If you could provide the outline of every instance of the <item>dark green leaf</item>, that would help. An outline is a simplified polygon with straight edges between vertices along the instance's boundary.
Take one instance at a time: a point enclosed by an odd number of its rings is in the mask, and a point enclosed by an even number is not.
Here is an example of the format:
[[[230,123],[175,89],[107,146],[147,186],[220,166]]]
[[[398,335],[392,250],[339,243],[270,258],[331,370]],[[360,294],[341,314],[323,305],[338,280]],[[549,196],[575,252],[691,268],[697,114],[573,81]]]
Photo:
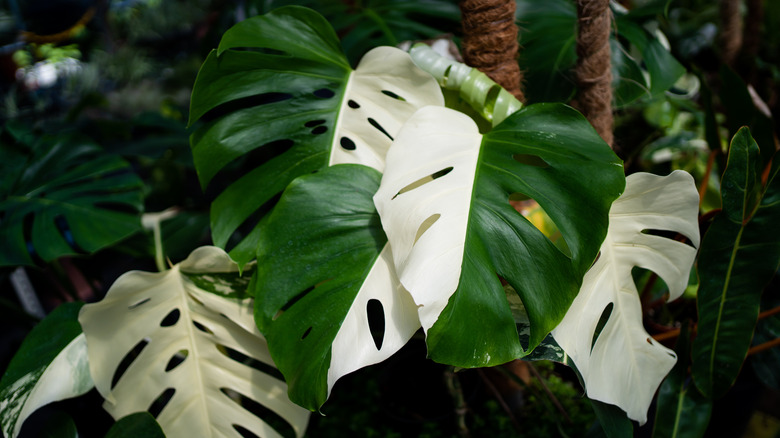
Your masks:
[[[55,411],[45,422],[41,433],[40,438],[78,438],[79,436],[75,423],[71,416],[63,412]]]
[[[780,180],[777,176],[779,167],[775,159],[765,187],[761,186],[761,171],[759,149],[747,128],[742,128],[732,140],[727,165],[722,182],[723,211],[715,218],[702,242],[698,264],[698,274],[701,281],[697,300],[699,317],[698,334],[693,346],[693,375],[696,385],[704,395],[713,398],[721,397],[735,381],[747,353],[757,319],[763,288],[776,272],[780,263],[780,236],[777,232],[777,225],[780,221]]]
[[[633,436],[633,425],[626,415],[624,411],[616,406],[591,399],[591,403],[600,424],[608,438],[624,438]]]
[[[780,390],[780,361],[780,348],[775,347],[751,355],[750,358],[753,370],[760,381],[768,387],[776,390]],[[780,315],[774,315],[758,322],[753,340],[753,346],[755,346],[780,338]],[[766,301],[771,302],[774,307],[780,305],[780,299],[775,299]]]
[[[0,171],[0,247],[4,248],[0,255],[0,265],[33,264],[36,256],[47,262],[62,256],[84,252],[91,253],[122,240],[141,228],[139,213],[142,209],[142,182],[131,170],[129,164],[117,156],[105,154],[95,145],[66,136],[55,138],[41,138],[28,145],[8,141],[7,137],[0,139],[0,150],[3,156],[3,167]]]
[[[690,333],[687,325],[684,325],[680,332],[675,350],[678,357],[678,362],[658,389],[657,408],[653,432],[653,438],[677,437],[685,438],[703,437],[709,423],[712,409],[712,402],[700,394],[688,376],[688,370],[690,363]]]
[[[257,258],[258,262],[255,316],[258,326],[267,338],[272,357],[289,385],[291,400],[315,411],[326,401],[328,390],[327,380],[331,357],[331,345],[359,290],[386,243],[386,239],[372,200],[381,176],[376,170],[363,166],[346,164],[327,168],[315,174],[298,178],[287,188],[272,214],[261,238]]]
[[[165,434],[160,426],[156,421],[154,417],[147,412],[138,412],[124,417],[117,421],[106,434],[106,438],[137,438],[141,437],[148,438],[165,438]]]

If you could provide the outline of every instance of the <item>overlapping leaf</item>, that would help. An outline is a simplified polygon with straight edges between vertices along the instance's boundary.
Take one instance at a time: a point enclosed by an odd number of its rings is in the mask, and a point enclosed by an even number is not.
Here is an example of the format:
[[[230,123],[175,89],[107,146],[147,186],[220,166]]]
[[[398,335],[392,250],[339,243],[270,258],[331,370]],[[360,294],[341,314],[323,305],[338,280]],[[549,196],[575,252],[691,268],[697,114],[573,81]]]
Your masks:
[[[0,173],[0,265],[34,264],[36,256],[47,262],[62,256],[86,252],[90,253],[120,241],[141,229],[139,213],[142,209],[142,182],[132,171],[128,163],[117,156],[103,153],[99,147],[86,141],[65,135],[54,138],[35,138],[15,139],[6,130],[0,142],[0,153],[3,158]]]
[[[326,400],[336,380],[357,369],[384,360],[403,346],[420,326],[416,305],[397,280],[389,246],[381,226],[372,198],[379,185],[380,173],[366,166],[346,164],[327,168],[315,174],[298,178],[287,188],[270,216],[259,246],[255,319],[268,340],[271,353],[290,386],[290,399],[312,410],[318,409]],[[383,327],[370,327],[369,307],[375,307],[374,321],[384,321]]]
[[[417,112],[401,130],[387,158],[387,166],[374,201],[393,250],[394,262],[400,279],[419,307],[420,320],[427,334],[429,356],[435,360],[464,367],[495,365],[519,357],[538,345],[563,316],[579,288],[581,278],[594,259],[606,231],[609,205],[623,189],[624,179],[621,163],[580,114],[564,105],[540,104],[519,110],[485,136],[479,134],[476,124],[467,116],[446,108],[428,107]],[[537,200],[561,230],[571,252],[570,258],[508,204],[510,195],[523,194]],[[521,297],[531,324],[529,345],[521,346],[510,308],[498,276],[505,278]]]
[[[295,178],[333,164],[360,163],[382,171],[386,151],[400,126],[415,110],[425,105],[443,105],[441,91],[433,79],[414,65],[407,54],[395,48],[380,47],[369,52],[353,72],[339,47],[338,38],[324,18],[312,10],[292,6],[278,9],[268,14],[243,21],[225,33],[218,50],[211,53],[201,68],[193,90],[190,123],[200,120],[204,122],[192,136],[193,157],[201,182],[205,186],[220,172],[239,175],[212,203],[212,231],[215,244],[224,248],[233,234],[241,241],[231,253],[241,264],[254,256],[259,229],[248,231],[274,203],[275,198]],[[241,157],[248,158],[241,169],[236,163]]]
[[[86,336],[91,370],[97,389],[106,399],[104,407],[116,420],[132,413],[149,409],[155,401],[164,402],[157,420],[167,436],[238,436],[241,428],[259,436],[278,436],[266,418],[258,418],[250,409],[256,403],[267,409],[279,424],[285,424],[299,437],[303,434],[309,413],[287,399],[285,383],[275,376],[265,340],[256,329],[252,314],[252,299],[245,298],[246,278],[237,276],[238,266],[221,250],[215,247],[201,247],[193,252],[185,261],[162,273],[129,272],[118,279],[101,302],[84,306],[79,318]]]
[[[747,353],[759,313],[761,295],[766,284],[775,274],[780,263],[780,236],[777,232],[777,225],[780,221],[780,165],[776,154],[765,185],[761,180],[762,169],[759,149],[748,128],[743,128],[732,138],[727,166],[722,179],[721,190],[723,205],[722,211],[714,220],[705,236],[698,264],[700,283],[697,302],[699,318],[698,335],[693,344],[693,377],[696,385],[703,394],[711,398],[722,396],[734,383]]]
[[[600,250],[600,256],[585,276],[580,291],[566,315],[553,332],[553,336],[574,363],[582,376],[589,398],[616,405],[628,413],[628,417],[643,424],[646,420],[647,410],[657,387],[674,364],[677,356],[649,336],[643,328],[640,299],[630,271],[636,266],[656,272],[668,285],[671,299],[677,299],[686,288],[690,270],[699,244],[698,220],[698,194],[692,177],[684,171],[676,171],[665,177],[644,173],[631,174],[626,180],[626,191],[611,205],[609,230]],[[691,240],[693,246],[654,234],[659,231],[677,232]],[[603,314],[608,314],[607,321],[594,343],[593,338]]]
[[[13,438],[18,435],[26,418],[39,408],[49,403],[81,395],[89,391],[94,385],[90,376],[85,339],[77,319],[78,313],[83,303],[66,303],[56,309],[31,331],[9,365],[0,383],[0,424],[5,437]]]

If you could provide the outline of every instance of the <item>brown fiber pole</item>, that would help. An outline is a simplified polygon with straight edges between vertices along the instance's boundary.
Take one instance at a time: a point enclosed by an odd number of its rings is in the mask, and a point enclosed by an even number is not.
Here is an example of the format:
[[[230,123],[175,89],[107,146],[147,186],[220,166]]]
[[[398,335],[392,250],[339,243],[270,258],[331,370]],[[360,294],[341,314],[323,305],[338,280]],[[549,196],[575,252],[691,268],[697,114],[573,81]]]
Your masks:
[[[480,70],[522,102],[526,100],[521,88],[522,76],[517,62],[518,44],[517,40],[518,30],[515,20],[516,5],[514,0],[464,0],[460,2],[461,18],[464,35],[462,41],[462,50],[465,63]]]
[[[720,7],[721,31],[720,38],[722,62],[732,67],[742,45],[742,20],[739,10],[740,4],[740,0],[720,0]]]
[[[578,58],[575,70],[575,75],[578,86],[578,94],[572,103],[590,122],[605,142],[612,146],[613,142],[612,88],[611,59],[609,38],[611,30],[611,12],[609,8],[609,0],[577,0],[578,30],[576,45],[576,51]]]

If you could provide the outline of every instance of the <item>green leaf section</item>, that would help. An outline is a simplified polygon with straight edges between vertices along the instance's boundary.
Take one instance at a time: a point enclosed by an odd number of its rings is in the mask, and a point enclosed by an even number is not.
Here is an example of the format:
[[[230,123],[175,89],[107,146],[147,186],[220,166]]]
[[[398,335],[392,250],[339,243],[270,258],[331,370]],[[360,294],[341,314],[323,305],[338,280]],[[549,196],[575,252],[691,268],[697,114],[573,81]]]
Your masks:
[[[3,158],[0,167],[0,248],[0,266],[35,264],[36,260],[50,261],[62,256],[86,252],[91,253],[117,242],[142,229],[139,214],[143,207],[142,182],[131,170],[129,164],[117,156],[103,153],[96,145],[67,135],[37,138],[31,133],[10,126],[0,134],[0,154]]]
[[[538,104],[521,109],[484,136],[472,199],[472,205],[466,233],[465,252],[459,284],[439,318],[427,334],[429,356],[436,361],[466,367],[482,366],[501,363],[526,354],[536,347],[560,321],[577,293],[584,274],[594,261],[607,230],[609,206],[621,193],[625,185],[622,163],[580,114],[566,106],[558,104]],[[507,202],[514,193],[535,199],[561,231],[571,252],[570,259]],[[519,294],[531,324],[527,349],[521,347],[505,294],[496,274],[505,279]]]
[[[597,400],[591,400],[591,404],[606,437],[611,438],[623,438],[633,436],[633,423],[629,420],[624,411],[617,406],[601,402]]]
[[[246,222],[257,221],[256,216],[265,212],[278,194],[296,177],[319,169],[327,165],[338,115],[351,69],[339,46],[338,38],[324,18],[315,12],[302,7],[290,6],[241,22],[226,32],[218,49],[209,54],[198,75],[192,92],[190,124],[201,121],[191,138],[193,157],[201,183],[205,187],[221,171],[233,179],[212,204],[211,217],[213,239],[216,245],[224,248],[233,234]],[[241,264],[253,258],[258,231],[249,234],[243,229],[237,236],[240,243],[231,255]],[[238,159],[251,153],[251,159],[242,164]]]
[[[741,128],[732,140],[727,165],[722,182],[723,210],[714,220],[703,240],[698,265],[700,284],[698,295],[698,312],[699,316],[698,335],[693,345],[693,375],[696,385],[706,397],[715,398],[722,396],[735,381],[748,350],[759,312],[760,298],[764,287],[776,272],[780,263],[780,236],[777,232],[777,225],[780,221],[780,180],[777,176],[780,165],[776,156],[765,186],[761,182],[761,163],[759,149],[748,128]]]
[[[86,349],[76,350],[74,354],[81,352],[85,357],[74,357],[60,358],[60,354],[81,334],[82,330],[77,318],[83,303],[67,303],[60,306],[44,319],[30,332],[14,356],[0,382],[0,422],[4,435],[10,437],[15,436],[25,419],[37,408],[52,401],[85,393],[93,386],[86,358]],[[41,383],[48,371],[52,368],[57,380],[57,387],[42,387]],[[65,382],[60,381],[68,378],[73,380]],[[54,383],[49,379],[48,384]]]
[[[653,438],[665,438],[669,437],[690,438],[703,436],[708,426],[712,410],[712,401],[705,398],[696,388],[688,378],[688,369],[690,365],[690,333],[687,325],[683,325],[675,349],[679,360],[659,388],[656,414],[653,432]]]
[[[285,376],[291,400],[312,410],[319,408],[327,398],[327,376],[331,358],[331,345],[363,282],[387,241],[372,199],[382,176],[375,170],[365,166],[345,164],[327,168],[315,174],[299,177],[287,188],[270,216],[260,242],[258,253],[255,311],[256,322],[266,337],[275,363]],[[301,217],[304,211],[316,212]]]
[[[116,422],[106,434],[106,438],[134,438],[138,437],[153,438],[165,438],[165,434],[153,416],[147,412],[141,412],[133,414],[127,415]]]

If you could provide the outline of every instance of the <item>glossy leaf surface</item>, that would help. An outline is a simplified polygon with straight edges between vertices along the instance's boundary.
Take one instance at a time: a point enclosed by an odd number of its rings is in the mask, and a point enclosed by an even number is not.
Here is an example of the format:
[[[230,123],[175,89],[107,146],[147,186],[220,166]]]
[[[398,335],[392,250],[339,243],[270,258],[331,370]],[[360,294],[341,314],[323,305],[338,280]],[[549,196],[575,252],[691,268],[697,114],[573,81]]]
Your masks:
[[[656,272],[669,286],[671,299],[677,299],[685,289],[699,243],[698,220],[698,193],[692,177],[684,171],[676,171],[665,177],[644,173],[631,174],[626,180],[626,191],[611,205],[609,230],[600,250],[600,256],[585,276],[580,291],[563,320],[553,331],[553,336],[575,364],[582,376],[589,398],[618,406],[628,413],[630,418],[643,424],[656,389],[675,362],[677,356],[649,336],[642,326],[641,302],[630,271],[636,266]],[[691,240],[693,247],[660,235],[653,235],[648,231],[663,231],[679,233]],[[606,323],[595,341],[594,337],[602,315],[608,315]]]
[[[346,164],[334,166],[297,179],[286,189],[269,220],[259,245],[256,303],[255,313],[258,324],[267,337],[271,353],[290,386],[290,399],[312,410],[318,409],[324,403],[337,379],[357,369],[386,359],[405,344],[420,326],[416,306],[411,297],[400,285],[392,261],[392,256],[372,200],[381,176],[376,170],[363,166]],[[383,327],[372,327],[368,311],[373,306],[383,322]]]
[[[761,181],[760,152],[748,129],[743,127],[732,139],[727,166],[722,179],[721,192],[723,203],[722,211],[714,220],[704,238],[698,264],[700,283],[697,302],[699,318],[698,335],[693,345],[693,375],[696,385],[703,394],[712,398],[720,397],[729,389],[737,377],[747,353],[759,313],[761,295],[766,284],[775,274],[780,263],[780,236],[777,232],[777,225],[780,221],[780,165],[776,156],[765,186]]]
[[[241,22],[226,32],[217,51],[212,52],[201,68],[193,90],[190,122],[203,121],[191,138],[194,159],[201,183],[204,187],[221,171],[230,182],[212,204],[212,231],[215,244],[224,248],[236,231],[237,247],[230,252],[242,264],[255,255],[259,229],[253,228],[261,216],[269,211],[277,197],[294,178],[337,163],[359,163],[383,170],[386,151],[400,126],[419,107],[430,104],[443,105],[440,88],[431,77],[417,68],[406,53],[392,47],[379,47],[366,54],[354,72],[340,49],[337,36],[324,18],[310,9],[290,6]]]
[[[79,317],[87,339],[91,370],[97,389],[106,400],[104,407],[115,419],[156,406],[159,413],[156,418],[167,436],[200,436],[207,437],[238,436],[238,426],[259,436],[279,436],[269,424],[242,406],[260,405],[279,424],[286,424],[295,435],[302,436],[308,420],[308,412],[293,404],[286,396],[287,386],[277,376],[264,339],[257,330],[252,317],[252,300],[246,297],[247,278],[238,276],[238,267],[223,250],[215,247],[200,247],[183,262],[162,273],[128,272],[118,279],[102,301],[84,306]]]
[[[40,407],[52,402],[78,396],[88,392],[94,385],[91,378],[87,358],[86,342],[77,319],[78,313],[83,303],[67,303],[58,307],[30,332],[11,361],[0,383],[0,424],[5,437],[13,438],[17,436],[26,418]]]
[[[393,250],[394,262],[401,281],[417,303],[422,326],[426,331],[429,356],[436,361],[464,367],[490,366],[524,356],[541,341],[562,317],[579,288],[581,278],[594,259],[606,231],[608,207],[623,189],[624,179],[621,163],[580,114],[564,105],[539,104],[514,113],[485,136],[479,134],[476,124],[467,116],[446,108],[428,107],[417,112],[402,129],[387,157],[387,166],[374,201]],[[569,258],[508,203],[512,194],[522,194],[537,200],[561,231],[572,253]],[[531,323],[528,345],[520,344],[513,316],[498,276],[502,277],[519,293]]]
[[[130,414],[118,420],[111,428],[106,435],[106,438],[133,438],[137,437],[152,438],[165,438],[165,434],[163,433],[162,429],[152,416],[146,412],[137,412],[139,413]]]

